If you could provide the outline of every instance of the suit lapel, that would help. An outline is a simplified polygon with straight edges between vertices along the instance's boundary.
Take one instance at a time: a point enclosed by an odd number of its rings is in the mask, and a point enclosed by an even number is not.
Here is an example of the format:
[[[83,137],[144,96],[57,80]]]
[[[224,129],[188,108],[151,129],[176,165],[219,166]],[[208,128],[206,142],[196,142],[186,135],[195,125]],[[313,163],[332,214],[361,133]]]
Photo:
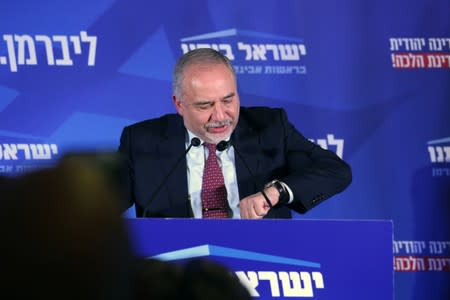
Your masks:
[[[188,194],[186,165],[186,156],[182,156],[185,150],[186,132],[182,118],[176,114],[167,120],[166,127],[162,134],[160,143],[158,146],[158,153],[162,153],[161,158],[161,170],[165,177],[176,163],[177,165],[173,172],[169,177],[165,188],[162,192],[167,194],[167,199],[171,215],[178,216],[192,216]],[[258,132],[251,127],[242,117],[232,135],[232,141],[235,151],[235,156],[236,174],[238,183],[239,195],[241,199],[258,191],[262,188],[261,184],[257,175],[259,172],[259,163],[260,157],[258,149],[261,147]],[[176,161],[182,157],[178,163]],[[254,178],[251,173],[257,177]]]
[[[255,179],[252,175],[258,174],[259,160],[258,150],[260,146],[259,136],[255,130],[251,127],[248,124],[244,119],[240,119],[238,124],[232,136],[232,141],[235,151],[235,157],[236,173],[238,184],[240,199],[252,194],[261,189],[259,181],[255,186]]]
[[[168,177],[165,190],[170,211],[170,215],[177,216],[191,216],[190,209],[190,205],[188,197],[187,177],[186,166],[186,156],[182,157],[185,150],[185,143],[186,133],[181,116],[173,115],[168,120],[166,124],[166,129],[163,134],[159,148],[159,153],[167,153],[161,156],[162,160],[161,165],[164,176],[169,173],[176,164],[176,166],[172,174]]]

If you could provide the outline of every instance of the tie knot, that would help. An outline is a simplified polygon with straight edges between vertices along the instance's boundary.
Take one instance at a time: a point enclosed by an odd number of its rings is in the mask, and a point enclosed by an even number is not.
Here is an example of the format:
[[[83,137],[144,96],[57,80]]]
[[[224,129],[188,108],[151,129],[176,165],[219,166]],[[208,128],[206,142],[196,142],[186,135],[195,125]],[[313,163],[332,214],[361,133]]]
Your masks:
[[[216,144],[204,143],[204,146],[208,149],[209,153],[214,153],[215,155],[216,149]]]

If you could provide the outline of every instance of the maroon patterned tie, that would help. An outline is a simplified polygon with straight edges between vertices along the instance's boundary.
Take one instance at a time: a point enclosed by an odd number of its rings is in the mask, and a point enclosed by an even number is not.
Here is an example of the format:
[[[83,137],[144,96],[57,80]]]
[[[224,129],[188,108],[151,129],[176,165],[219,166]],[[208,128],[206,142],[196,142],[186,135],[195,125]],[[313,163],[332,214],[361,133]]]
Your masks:
[[[216,145],[214,144],[204,143],[204,146],[208,149],[209,153],[207,160],[205,162],[203,177],[201,194],[202,204],[202,214],[203,218],[229,218],[229,213],[226,188],[224,182],[224,178],[216,156]]]

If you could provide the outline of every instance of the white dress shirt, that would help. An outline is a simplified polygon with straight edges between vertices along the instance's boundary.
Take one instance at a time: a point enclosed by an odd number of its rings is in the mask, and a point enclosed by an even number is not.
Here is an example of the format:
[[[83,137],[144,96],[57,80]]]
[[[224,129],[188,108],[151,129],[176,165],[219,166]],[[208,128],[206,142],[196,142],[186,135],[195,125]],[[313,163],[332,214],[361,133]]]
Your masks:
[[[194,218],[202,218],[202,211],[201,192],[204,164],[209,154],[207,149],[203,145],[204,141],[199,138],[201,142],[200,146],[195,147],[193,146],[187,154],[186,158],[187,164],[187,169],[188,191],[190,201],[194,216]],[[235,162],[235,152],[232,145],[223,151],[215,151],[218,158],[219,166],[221,167],[227,192],[227,198],[229,206],[232,212],[231,218],[240,219],[240,210],[239,206],[240,200],[237,181]],[[293,194],[290,188],[283,182],[280,183],[288,190],[289,198],[288,204],[293,201]],[[186,143],[186,150],[189,146],[192,138],[196,137],[193,133],[187,130],[188,133]]]
[[[203,142],[200,138],[201,142],[200,146],[191,148],[186,157],[187,163],[187,169],[188,191],[190,201],[193,212],[195,218],[202,218],[202,213],[201,192],[203,173],[205,161],[209,155],[208,150],[203,146]],[[237,182],[234,149],[232,146],[223,151],[215,151],[218,158],[219,166],[221,167],[227,192],[227,198],[229,206],[232,212],[231,218],[240,219],[240,211],[239,204],[240,200]],[[188,138],[186,142],[186,150],[190,143],[191,139],[196,136],[188,130]]]

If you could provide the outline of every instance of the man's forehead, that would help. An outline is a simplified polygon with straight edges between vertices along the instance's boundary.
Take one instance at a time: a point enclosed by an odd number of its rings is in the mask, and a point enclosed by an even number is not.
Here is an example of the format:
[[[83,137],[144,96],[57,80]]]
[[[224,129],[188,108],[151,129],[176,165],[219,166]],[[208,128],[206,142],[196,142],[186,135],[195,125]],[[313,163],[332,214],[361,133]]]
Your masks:
[[[230,92],[228,93],[223,95],[215,98],[203,97],[199,96],[198,98],[191,100],[195,103],[206,103],[219,101],[232,98],[237,94],[234,92]]]
[[[198,73],[209,72],[218,70],[223,71],[227,71],[232,77],[233,75],[231,71],[228,66],[222,63],[218,62],[195,62],[186,66],[183,72],[184,77],[188,76],[192,76],[193,74]]]

